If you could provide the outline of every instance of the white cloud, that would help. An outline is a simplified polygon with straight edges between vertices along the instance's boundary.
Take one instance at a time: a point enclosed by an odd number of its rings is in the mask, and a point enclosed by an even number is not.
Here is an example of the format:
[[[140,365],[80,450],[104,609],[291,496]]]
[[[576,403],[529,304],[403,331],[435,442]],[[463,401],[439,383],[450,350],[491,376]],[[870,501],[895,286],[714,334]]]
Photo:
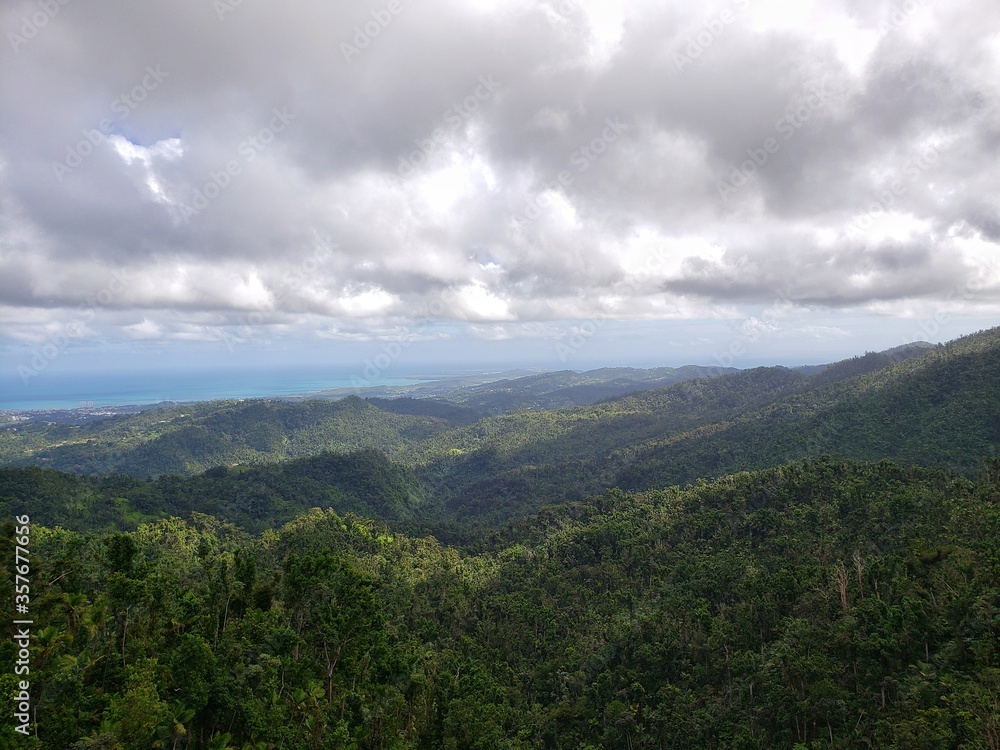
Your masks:
[[[512,320],[514,317],[510,310],[507,302],[499,297],[484,284],[480,282],[475,282],[447,292],[443,295],[443,299],[450,305],[453,312],[459,319],[489,321]]]
[[[148,147],[134,144],[122,136],[115,134],[108,139],[115,151],[128,166],[137,162],[144,168],[145,176],[144,182],[154,199],[161,203],[173,206],[173,202],[165,188],[157,171],[160,163],[175,161],[181,158],[185,152],[181,138],[171,138],[158,141]]]
[[[371,316],[386,312],[389,308],[398,302],[398,298],[379,288],[370,288],[362,291],[350,292],[340,298],[340,306],[347,315],[352,317]]]
[[[377,6],[304,2],[290,8],[241,5],[227,16],[222,36],[209,3],[184,1],[105,7],[59,17],[58,43],[50,27],[0,77],[0,251],[1,331],[8,340],[41,341],[103,294],[89,331],[107,338],[212,339],[212,331],[260,315],[269,337],[307,329],[311,338],[379,339],[399,325],[412,330],[428,318],[483,326],[478,334],[530,339],[530,326],[561,320],[744,320],[768,305],[785,317],[820,310],[893,315],[939,303],[974,315],[1000,300],[1000,277],[990,262],[1000,254],[1000,161],[994,124],[1000,107],[1000,38],[994,10],[986,0],[961,0],[955,4],[836,0],[687,3],[491,0],[408,9],[348,64],[339,51],[337,29],[351,29]],[[116,132],[60,181],[52,171],[108,113],[106,103],[136,85],[135,76],[154,61],[170,74],[165,83],[113,125]],[[674,53],[724,10],[733,16],[689,64],[678,70]],[[186,222],[175,222],[173,208],[226,172],[220,194]],[[727,201],[716,188],[732,167],[762,153],[746,185]],[[790,128],[788,117],[817,81],[843,94],[803,111],[807,117]],[[313,264],[316,235],[330,238],[332,249]],[[977,283],[975,298],[955,300],[953,291]],[[423,148],[425,158],[410,171],[400,166]],[[14,6],[0,10],[3,22],[17,21]],[[896,180],[892,200],[872,209]],[[500,86],[473,96],[486,79]],[[110,292],[115,272],[129,281]]]
[[[141,323],[126,326],[122,327],[124,331],[129,338],[140,340],[147,340],[158,339],[162,336],[163,330],[158,323],[145,317]]]

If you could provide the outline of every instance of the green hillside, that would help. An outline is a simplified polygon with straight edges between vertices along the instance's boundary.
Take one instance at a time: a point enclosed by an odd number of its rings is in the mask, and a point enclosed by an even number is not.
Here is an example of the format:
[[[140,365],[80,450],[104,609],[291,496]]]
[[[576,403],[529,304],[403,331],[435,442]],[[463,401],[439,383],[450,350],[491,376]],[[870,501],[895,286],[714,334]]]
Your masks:
[[[46,466],[79,473],[123,473],[139,477],[173,474],[193,475],[219,465],[239,469],[330,452],[376,449],[413,474],[405,483],[429,501],[421,502],[420,520],[495,525],[534,511],[543,504],[580,499],[612,487],[636,489],[673,485],[825,454],[872,461],[888,458],[915,465],[952,467],[971,477],[983,460],[997,456],[1000,439],[1000,328],[935,347],[915,346],[861,356],[807,373],[776,366],[690,380],[580,407],[550,410],[530,409],[476,419],[474,410],[442,399],[348,399],[297,403],[262,401],[210,403],[175,407],[73,427],[66,425],[11,426],[0,432],[0,453],[8,464]],[[574,373],[556,373],[468,388],[469,398],[494,397],[521,381],[546,393]],[[365,503],[326,502],[334,508],[368,513]],[[274,500],[289,512],[310,502]],[[384,518],[397,519],[405,515],[395,506]],[[298,487],[285,475],[282,486]],[[604,382],[618,371],[601,372]]]
[[[168,474],[194,474],[219,465],[267,463],[329,451],[344,452],[373,447],[391,456],[408,453],[412,446],[445,429],[451,422],[439,416],[393,413],[378,408],[354,396],[338,401],[315,400],[299,403],[262,400],[199,403],[146,411],[134,416],[90,422],[80,426],[36,424],[10,426],[0,432],[0,456],[7,465],[38,465],[79,473],[125,473],[137,476]]]
[[[612,487],[645,488],[670,485],[827,454],[869,460],[889,458],[925,466],[951,466],[971,476],[983,460],[997,456],[1000,445],[1000,329],[993,329],[937,348],[910,347],[887,354],[871,353],[833,365],[810,376],[783,368],[760,368],[718,378],[690,381],[581,408],[542,412],[526,411],[489,418],[463,428],[445,431],[432,439],[441,458],[433,459],[421,473],[445,502],[452,516],[464,521],[500,522],[531,511],[542,502],[575,499]]]
[[[175,473],[194,474],[216,465],[267,463],[323,452],[376,448],[395,458],[416,460],[425,442],[448,428],[471,424],[487,413],[507,412],[517,408],[546,409],[594,402],[608,397],[706,376],[708,368],[687,367],[640,370],[632,368],[606,368],[585,373],[557,372],[446,388],[440,396],[391,398],[347,396],[341,400],[246,400],[187,404],[143,411],[139,414],[87,421],[80,424],[8,422],[0,432],[0,463],[8,465],[38,465],[78,473],[94,474],[120,472],[141,476]],[[430,384],[420,388],[438,394]]]
[[[66,750],[352,748],[356,750],[680,748],[701,750],[915,748],[995,750],[1000,739],[1000,328],[940,345],[869,354],[817,369],[762,368],[681,382],[564,410],[529,409],[479,418],[476,409],[441,398],[291,402],[249,401],[177,406],[78,424],[14,424],[0,435],[1,467],[2,541],[12,561],[16,516],[31,515],[32,697],[38,736],[15,737],[9,714],[0,720],[0,746]],[[13,566],[3,566],[0,583],[6,602],[15,595]],[[559,373],[524,398],[552,398]],[[0,641],[0,659],[15,663],[13,637]],[[0,690],[16,695],[15,673],[0,673]],[[503,400],[504,384],[472,396]]]
[[[83,530],[109,530],[133,528],[138,523],[172,515],[188,515],[194,512],[211,514],[251,532],[279,526],[313,507],[331,508],[342,514],[353,513],[389,521],[404,521],[439,516],[419,479],[407,468],[391,462],[379,451],[368,449],[347,454],[327,453],[266,466],[233,468],[217,467],[193,477],[166,475],[148,481],[121,474],[102,477],[81,477],[41,468],[0,467],[0,497],[9,515],[29,513],[38,524]]]
[[[631,393],[665,387],[684,381],[733,373],[735,369],[686,366],[678,368],[663,368],[639,369],[626,367],[597,369],[580,373],[572,371],[550,372],[501,380],[471,387],[461,388],[442,394],[442,398],[486,414],[505,413],[527,409],[548,410],[586,405]]]
[[[887,458],[920,465],[953,467],[971,476],[983,460],[1000,455],[1000,329],[994,329],[934,349],[916,358],[831,383],[827,371],[813,378],[818,384],[752,413],[739,415],[706,431],[672,436],[636,451],[630,465],[618,473],[614,485],[625,487],[653,487],[741,470],[763,468],[779,462],[829,453],[864,460]]]
[[[0,737],[5,747],[144,750],[148,748],[556,748],[691,748],[984,748],[996,746],[1000,711],[1000,472],[994,467],[978,484],[944,471],[824,460],[729,476],[693,486],[629,494],[615,490],[588,501],[548,508],[495,534],[477,556],[397,532],[369,520],[317,510],[257,537],[201,514],[144,525],[131,533],[87,534],[36,527],[32,530],[34,648],[31,680],[38,738],[18,738],[5,715]],[[0,581],[5,597],[12,596],[12,571],[5,565]],[[0,659],[13,664],[15,643],[0,641]],[[7,669],[0,686],[12,696],[15,676]],[[14,531],[9,523],[2,536],[9,560]]]

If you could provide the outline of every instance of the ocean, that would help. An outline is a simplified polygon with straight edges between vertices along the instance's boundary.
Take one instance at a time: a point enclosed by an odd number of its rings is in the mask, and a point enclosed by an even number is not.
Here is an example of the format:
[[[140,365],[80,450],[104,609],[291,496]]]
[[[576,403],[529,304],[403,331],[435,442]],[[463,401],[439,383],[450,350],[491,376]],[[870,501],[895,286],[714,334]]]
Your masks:
[[[302,395],[327,389],[352,387],[352,373],[312,370],[253,371],[212,371],[202,370],[157,372],[153,371],[105,373],[99,372],[73,373],[44,372],[24,383],[19,377],[5,377],[0,395],[0,410],[38,410],[158,403],[162,401],[186,402],[238,398]],[[366,381],[366,385],[409,385],[424,381],[414,378],[388,378]]]

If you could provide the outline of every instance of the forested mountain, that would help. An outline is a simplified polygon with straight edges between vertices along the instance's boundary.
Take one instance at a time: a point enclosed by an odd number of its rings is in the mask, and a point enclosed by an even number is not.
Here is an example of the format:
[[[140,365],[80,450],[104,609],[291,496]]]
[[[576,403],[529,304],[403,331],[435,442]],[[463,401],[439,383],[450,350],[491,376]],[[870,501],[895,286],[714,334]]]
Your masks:
[[[995,334],[982,334],[885,367],[885,355],[870,354],[840,363],[809,376],[784,368],[759,368],[720,377],[692,380],[580,408],[505,414],[469,422],[468,412],[446,402],[415,399],[366,402],[356,398],[289,404],[260,401],[203,407],[204,412],[151,411],[110,425],[82,426],[75,434],[77,442],[38,453],[38,461],[66,460],[124,435],[141,434],[141,419],[158,426],[169,416],[183,422],[121,454],[118,470],[203,466],[217,460],[220,467],[189,480],[166,477],[154,483],[107,479],[72,485],[87,497],[62,506],[52,522],[103,497],[104,509],[93,518],[124,521],[127,507],[140,518],[160,516],[173,508],[208,512],[251,529],[288,520],[311,507],[327,507],[393,521],[422,521],[425,529],[448,536],[441,524],[495,525],[535,511],[543,504],[580,499],[612,487],[637,489],[667,486],[827,453],[871,461],[887,457],[929,466],[950,466],[972,475],[982,460],[996,456],[1000,438],[1000,362]],[[236,454],[259,460],[320,449],[324,444],[339,452],[367,445],[367,453],[353,454],[344,479],[329,472],[334,457],[305,458],[269,468],[222,464]],[[366,495],[350,486],[377,488]]]
[[[466,407],[480,416],[527,409],[553,409],[590,404],[600,400],[669,385],[691,379],[734,373],[737,369],[688,365],[676,368],[666,367],[643,369],[628,367],[608,367],[581,372],[568,370],[536,373],[519,371],[460,376],[448,375],[404,385],[366,386],[362,388],[336,388],[318,392],[314,396],[324,398],[342,398],[353,394],[380,401],[411,400],[444,402]],[[302,397],[286,397],[282,400],[301,401]]]
[[[889,367],[863,368],[863,373],[840,380],[831,379],[837,365],[811,379],[810,387],[754,412],[717,424],[709,431],[669,437],[635,452],[632,464],[617,475],[615,485],[625,487],[653,487],[746,469],[762,468],[778,462],[828,453],[872,461],[885,457],[926,466],[949,466],[971,475],[982,459],[1000,456],[1000,328],[979,334],[961,339]]]
[[[534,511],[542,504],[582,498],[614,486],[635,489],[665,486],[827,454],[869,460],[888,458],[928,466],[950,466],[972,476],[981,461],[996,456],[1000,433],[1000,328],[936,347],[912,347],[857,357],[808,374],[776,366],[687,381],[581,407],[553,410],[527,410],[475,419],[473,410],[439,399],[309,401],[302,403],[259,401],[188,405],[74,427],[59,425],[10,426],[1,434],[8,463],[48,466],[79,472],[114,472],[142,476],[173,473],[190,474],[223,465],[241,473],[247,465],[333,452],[376,449],[411,473],[403,484],[432,501],[420,504],[423,520],[496,524]],[[306,464],[296,464],[269,475],[271,499],[286,510],[274,517],[281,520],[312,502],[288,500],[302,484],[292,476]],[[318,505],[367,514],[369,505],[330,496]],[[398,520],[400,505],[395,511],[379,517]],[[222,515],[238,521],[244,510]],[[322,498],[312,490],[298,497]]]
[[[524,410],[481,417],[478,409],[441,398],[191,404],[79,424],[11,424],[1,437],[7,468],[0,468],[4,555],[14,560],[15,516],[31,515],[32,698],[38,734],[15,737],[9,714],[0,719],[0,745],[51,750],[355,748],[657,749],[1000,748],[1000,328],[940,346],[866,355],[816,370],[764,368],[689,380],[573,408]],[[523,398],[554,398],[559,372]],[[3,565],[0,584],[6,602],[15,594],[12,567]],[[17,645],[11,637],[0,642],[0,659],[13,664]],[[15,673],[0,672],[0,690],[15,695]],[[504,397],[504,383],[469,400]]]
[[[10,465],[41,465],[78,473],[124,472],[138,477],[169,473],[192,474],[220,464],[273,462],[321,452],[376,448],[395,458],[413,457],[422,441],[445,428],[469,424],[488,414],[511,411],[517,408],[546,409],[592,403],[612,396],[659,387],[677,382],[738,371],[693,367],[652,369],[610,368],[582,373],[568,371],[518,377],[491,382],[440,386],[389,387],[385,390],[436,394],[429,397],[367,397],[365,401],[379,410],[367,409],[356,395],[347,395],[341,400],[254,399],[176,405],[131,415],[71,423],[8,422],[0,432],[0,462]]]
[[[540,497],[575,499],[609,487],[646,488],[689,482],[741,470],[763,468],[785,461],[828,454],[871,460],[887,457],[928,466],[953,466],[971,476],[982,460],[998,455],[1000,444],[1000,329],[994,329],[938,347],[867,355],[830,366],[818,374],[806,375],[783,368],[760,368],[718,378],[695,380],[578,409],[504,415],[436,435],[440,453],[462,451],[431,462],[423,473],[445,499],[455,518],[501,520],[532,511]]]
[[[740,474],[693,486],[631,494],[613,490],[590,500],[548,508],[497,533],[476,556],[403,534],[366,519],[317,510],[257,537],[201,514],[144,525],[132,533],[88,534],[35,527],[32,533],[34,647],[31,680],[38,735],[15,736],[7,715],[0,733],[4,746],[66,750],[177,748],[633,748],[996,748],[1000,729],[1000,470],[987,467],[978,483],[941,471],[823,460]],[[9,637],[0,642],[0,659],[11,665],[16,646]],[[12,570],[4,565],[0,580],[5,599],[12,595]],[[0,674],[3,692],[15,693],[15,675],[9,669]],[[12,559],[13,526],[3,531],[4,555]]]
[[[811,376],[783,368],[762,368],[752,371],[710,371],[722,378],[715,384],[695,376],[711,372],[705,368],[664,368],[644,371],[618,367],[584,373],[551,373],[456,389],[445,398],[380,398],[298,402],[255,400],[185,404],[76,425],[8,423],[0,432],[0,461],[8,465],[40,465],[80,473],[123,472],[138,476],[172,473],[192,474],[220,464],[270,462],[322,452],[377,448],[393,458],[415,465],[437,456],[492,446],[499,450],[565,436],[581,425],[619,425],[623,434],[604,438],[598,454],[611,442],[620,448],[676,433],[683,425],[720,423],[755,406],[761,406],[798,388],[803,402],[831,399],[821,386],[857,379],[831,397],[849,396],[862,386],[861,377],[879,370],[890,372],[915,355],[923,365],[932,360],[937,349],[913,345],[882,353],[871,353],[825,367]],[[562,388],[592,388],[583,381],[593,381],[595,388],[612,388],[621,381],[635,386],[633,394],[611,398],[581,409],[531,409],[479,420],[479,409],[524,387],[527,401],[542,393],[547,398]],[[970,338],[995,347],[995,331]],[[681,381],[667,388],[638,387],[641,381],[648,386],[667,379]],[[476,409],[456,402],[476,403]],[[673,414],[679,407],[687,417]]]
[[[296,403],[258,399],[190,404],[146,411],[138,415],[95,421],[78,426],[38,424],[12,424],[0,433],[0,455],[8,465],[40,465],[80,473],[124,473],[142,477],[163,474],[193,474],[218,465],[264,463],[334,451],[342,452],[374,447],[390,456],[409,453],[410,448],[449,426],[449,420],[436,415],[413,415],[382,410],[354,396],[337,401],[314,400]]]
[[[283,524],[314,507],[331,508],[342,514],[353,513],[387,521],[440,520],[441,514],[428,495],[422,482],[408,469],[387,459],[381,452],[369,449],[346,454],[325,453],[307,458],[256,467],[216,467],[193,477],[166,475],[150,481],[119,474],[100,477],[80,477],[42,468],[0,468],[0,500],[11,515],[30,514],[37,523],[83,530],[118,530],[132,528],[144,521],[196,512],[213,515],[254,533]]]
[[[550,372],[498,381],[456,390],[442,394],[443,399],[465,406],[483,414],[504,413],[526,409],[547,410],[586,405],[631,393],[660,388],[684,381],[738,372],[732,368],[686,366],[678,368],[639,369],[626,367],[597,369],[580,373],[569,371]]]

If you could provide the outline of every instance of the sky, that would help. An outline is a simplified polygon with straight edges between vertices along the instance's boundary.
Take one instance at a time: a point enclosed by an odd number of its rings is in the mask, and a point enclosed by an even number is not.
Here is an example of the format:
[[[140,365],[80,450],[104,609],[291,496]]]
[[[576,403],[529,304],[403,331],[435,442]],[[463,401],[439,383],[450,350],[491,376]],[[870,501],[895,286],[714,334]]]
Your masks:
[[[8,0],[0,10],[0,345],[3,375],[23,387],[71,372],[311,366],[385,377],[437,367],[580,369],[605,365],[761,365],[824,362],[917,340],[941,341],[995,325],[1000,311],[1000,15],[993,0],[724,0],[717,2],[540,0],[364,1],[154,0],[147,2]]]

